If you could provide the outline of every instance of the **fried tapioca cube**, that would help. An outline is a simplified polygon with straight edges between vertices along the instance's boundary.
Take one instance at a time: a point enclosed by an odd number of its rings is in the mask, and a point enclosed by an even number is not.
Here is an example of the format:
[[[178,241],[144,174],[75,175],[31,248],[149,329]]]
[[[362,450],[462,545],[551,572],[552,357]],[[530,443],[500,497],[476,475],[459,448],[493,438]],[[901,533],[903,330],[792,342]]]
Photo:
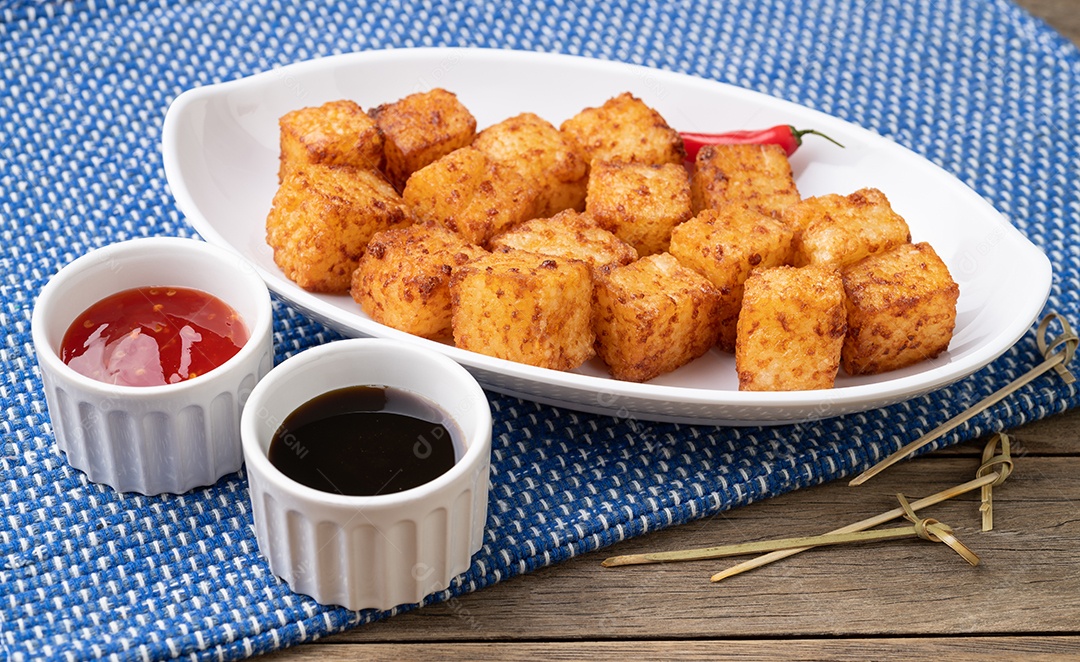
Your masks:
[[[570,370],[579,366],[594,355],[594,336],[591,324],[592,279],[589,268],[582,262],[539,255],[521,250],[483,256],[454,270],[451,280],[453,339],[458,347],[483,354],[536,366],[558,370]]]
[[[686,155],[681,137],[658,112],[630,93],[626,92],[607,100],[602,106],[586,108],[562,123],[559,129],[569,136],[588,161],[610,161],[652,164],[681,164]]]
[[[513,250],[523,250],[542,255],[580,260],[595,270],[610,264],[619,265],[629,264],[639,257],[634,248],[597,224],[590,216],[571,210],[565,210],[552,217],[532,219],[494,238],[491,242],[491,251],[502,252]]]
[[[469,242],[485,247],[492,237],[521,222],[535,217],[537,192],[535,187],[511,166],[491,158],[479,150],[469,146],[454,151],[416,172],[409,180],[402,195],[409,208],[421,219],[434,221],[460,234]]]
[[[441,88],[436,88],[429,91],[410,95],[395,102],[375,107],[368,112],[384,136],[385,171],[388,178],[400,192],[410,175],[456,149],[470,144],[475,137],[476,121],[473,115],[458,99],[456,95]]]
[[[532,113],[523,113],[486,128],[477,135],[472,145],[495,159],[512,165],[527,179],[534,182],[538,190],[537,216],[548,217],[566,209],[574,209],[580,211],[584,208],[585,192],[588,179],[588,164],[569,139],[549,122]]]
[[[833,388],[840,363],[841,350],[846,330],[846,315],[843,283],[839,272],[827,266],[811,266],[800,268],[782,266],[753,272],[745,282],[743,305],[738,319],[735,356],[740,391],[789,391]]]
[[[646,256],[627,266],[602,268],[596,275],[594,323],[597,337],[597,353],[607,364],[613,377],[620,380],[643,382],[673,370],[705,354],[716,342],[718,330],[716,320],[719,310],[719,293],[701,274],[681,265],[669,253]]]
[[[449,284],[453,270],[485,254],[484,250],[467,242],[459,235],[435,223],[424,223],[377,233],[372,238],[353,275],[350,291],[351,296],[374,321],[418,336],[435,339],[449,338],[451,330],[451,300]]]
[[[304,165],[289,169],[273,200],[273,204],[266,221],[267,242],[273,250],[275,262],[289,278],[305,289],[314,292],[341,293],[348,291],[352,276],[368,242],[376,232],[413,223],[413,217],[393,187],[378,172],[341,166]]]
[[[603,227],[634,247],[642,256],[667,251],[672,228],[692,217],[689,186],[685,169],[680,165],[667,164],[655,165],[594,161],[589,179],[586,201],[586,212]]]
[[[791,264],[793,232],[785,223],[748,206],[730,205],[718,210],[704,210],[690,220],[676,226],[671,236],[670,253],[684,265],[704,275],[722,295],[718,324],[720,328],[719,347],[732,353],[735,349],[736,328],[743,297],[743,285],[753,270]]]
[[[910,231],[904,219],[893,210],[886,196],[879,190],[865,187],[847,196],[832,194],[809,198],[786,210],[782,217],[796,232],[794,264],[800,266],[808,264],[830,264],[837,268],[853,263],[869,255],[882,252],[900,244],[909,243],[911,238]]]
[[[786,153],[780,146],[768,144],[764,145],[725,145],[705,146],[698,153],[691,182],[692,201],[695,212],[712,208],[719,208],[732,203],[750,205],[759,209],[764,213],[777,216],[787,207],[801,200]]]
[[[355,102],[348,100],[326,102],[322,106],[298,109],[285,114],[279,119],[280,147],[279,183],[284,180],[286,169],[295,165],[314,164],[325,165],[341,165],[374,170],[381,166],[383,158],[383,138],[374,122]]]
[[[904,367],[938,356],[948,348],[954,330],[959,289],[944,263],[928,243],[900,245],[847,266],[842,272],[847,301],[848,330],[841,353],[843,370],[852,375],[875,374]]]

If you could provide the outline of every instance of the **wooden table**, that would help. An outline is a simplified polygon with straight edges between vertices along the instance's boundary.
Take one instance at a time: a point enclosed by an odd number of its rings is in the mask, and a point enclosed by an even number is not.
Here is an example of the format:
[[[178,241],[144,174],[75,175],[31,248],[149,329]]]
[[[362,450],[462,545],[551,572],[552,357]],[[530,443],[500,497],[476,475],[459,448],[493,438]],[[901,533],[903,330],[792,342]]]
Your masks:
[[[977,492],[934,507],[923,513],[954,526],[957,536],[981,556],[982,565],[972,568],[945,546],[916,539],[818,549],[712,585],[709,575],[732,564],[730,559],[604,570],[599,562],[610,555],[822,533],[895,507],[895,493],[923,496],[974,478],[983,442],[973,442],[899,465],[857,489],[840,482],[806,489],[633,540],[489,587],[476,593],[269,656],[272,660],[319,659],[569,659],[624,658],[881,659],[949,655],[952,660],[985,659],[994,654],[1056,657],[1080,653],[1080,409],[1013,431],[1015,472],[995,493],[995,529],[981,533]],[[1080,43],[1080,3],[1075,0],[1023,0],[1022,4]]]

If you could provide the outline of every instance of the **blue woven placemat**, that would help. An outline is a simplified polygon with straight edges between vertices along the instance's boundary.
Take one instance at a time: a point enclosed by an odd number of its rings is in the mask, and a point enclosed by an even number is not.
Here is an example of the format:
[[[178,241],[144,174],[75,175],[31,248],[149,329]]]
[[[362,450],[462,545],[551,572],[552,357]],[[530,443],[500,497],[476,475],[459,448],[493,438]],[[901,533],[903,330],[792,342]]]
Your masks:
[[[1080,60],[1076,49],[1044,25],[1004,0],[781,1],[637,3],[615,0],[588,6],[540,0],[462,1],[451,7],[405,1],[330,7],[251,0],[240,2],[0,2],[0,289],[2,441],[0,472],[0,642],[15,659],[113,657],[138,660],[182,656],[234,659],[301,642],[386,616],[324,607],[293,593],[272,575],[257,550],[243,472],[181,497],[126,496],[92,484],[68,465],[53,440],[28,330],[36,292],[61,266],[92,248],[141,235],[191,235],[166,188],[159,147],[161,122],[170,101],[187,88],[236,78],[301,59],[356,50],[419,46],[480,46],[571,53],[643,64],[742,85],[825,111],[887,135],[957,175],[989,200],[1049,255],[1057,269],[1048,308],[1080,318],[1078,145]],[[1031,333],[1002,358],[969,379],[931,395],[879,411],[797,426],[735,429],[658,424],[582,414],[492,394],[495,425],[490,512],[484,546],[471,569],[430,601],[440,601],[631,536],[856,472],[1019,375],[1040,359]],[[1047,376],[939,442],[947,445],[1063,411],[1080,403],[1077,390]],[[283,305],[275,304],[277,360],[337,336]]]

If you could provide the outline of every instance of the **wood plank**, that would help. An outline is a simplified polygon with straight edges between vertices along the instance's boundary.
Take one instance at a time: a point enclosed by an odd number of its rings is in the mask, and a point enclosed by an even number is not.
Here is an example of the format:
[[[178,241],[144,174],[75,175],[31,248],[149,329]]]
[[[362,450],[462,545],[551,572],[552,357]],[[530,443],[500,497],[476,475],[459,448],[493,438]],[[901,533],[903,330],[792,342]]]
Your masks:
[[[276,662],[308,659],[314,655],[327,662],[339,662],[358,659],[394,662],[405,659],[532,661],[537,659],[570,661],[590,661],[599,659],[762,660],[819,660],[861,662],[868,659],[947,659],[951,662],[981,662],[992,657],[1012,658],[1022,656],[1026,661],[1058,660],[1063,657],[1080,655],[1080,637],[957,637],[932,639],[882,638],[852,639],[790,639],[786,640],[638,641],[544,643],[515,641],[486,643],[372,644],[319,644],[275,653],[264,658]]]
[[[1031,457],[1018,460],[1016,472],[1007,484],[995,490],[996,530],[980,533],[977,497],[972,494],[924,512],[953,526],[958,536],[982,557],[983,565],[973,569],[943,545],[916,540],[815,550],[712,586],[707,577],[729,564],[723,560],[612,569],[600,568],[599,561],[610,555],[820,533],[894,507],[896,491],[919,497],[972,478],[978,461],[970,458],[922,458],[894,468],[858,489],[836,482],[771,499],[704,520],[636,539],[460,597],[448,605],[436,605],[336,636],[334,641],[433,641],[522,638],[535,640],[637,638],[767,637],[781,633],[791,636],[1041,633],[1080,633],[1080,522],[1073,499],[1080,458]]]

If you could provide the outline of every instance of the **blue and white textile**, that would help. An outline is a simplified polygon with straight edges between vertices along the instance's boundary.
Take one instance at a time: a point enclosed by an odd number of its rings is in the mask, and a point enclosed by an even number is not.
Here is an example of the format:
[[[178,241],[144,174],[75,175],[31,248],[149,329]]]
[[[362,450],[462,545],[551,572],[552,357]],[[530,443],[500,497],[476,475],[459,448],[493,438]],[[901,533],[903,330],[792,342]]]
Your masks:
[[[91,484],[56,450],[30,339],[30,312],[39,289],[60,267],[92,248],[138,236],[191,235],[166,186],[160,148],[162,118],[172,99],[188,88],[233,79],[299,60],[357,50],[422,46],[473,46],[569,53],[636,63],[741,85],[815,108],[879,132],[947,169],[984,196],[1049,256],[1056,270],[1048,307],[1080,320],[1080,242],[1076,223],[1080,215],[1080,54],[1069,42],[1005,0],[733,0],[576,3],[562,0],[462,0],[450,6],[427,1],[292,4],[263,0],[170,2],[14,1],[0,4],[0,325],[4,330],[0,394],[0,642],[15,659],[109,657],[138,660],[177,656],[234,659],[306,641],[389,615],[324,607],[293,593],[269,572],[256,547],[244,473],[182,496],[140,497]],[[470,570],[430,601],[442,601],[622,539],[856,472],[1021,374],[1040,360],[1032,332],[991,366],[950,388],[878,411],[796,426],[737,429],[660,424],[577,413],[492,394],[495,430],[490,514],[484,546]],[[1048,375],[941,440],[946,445],[1054,414],[1080,404],[1078,389]],[[277,360],[337,336],[284,305],[275,304]]]

